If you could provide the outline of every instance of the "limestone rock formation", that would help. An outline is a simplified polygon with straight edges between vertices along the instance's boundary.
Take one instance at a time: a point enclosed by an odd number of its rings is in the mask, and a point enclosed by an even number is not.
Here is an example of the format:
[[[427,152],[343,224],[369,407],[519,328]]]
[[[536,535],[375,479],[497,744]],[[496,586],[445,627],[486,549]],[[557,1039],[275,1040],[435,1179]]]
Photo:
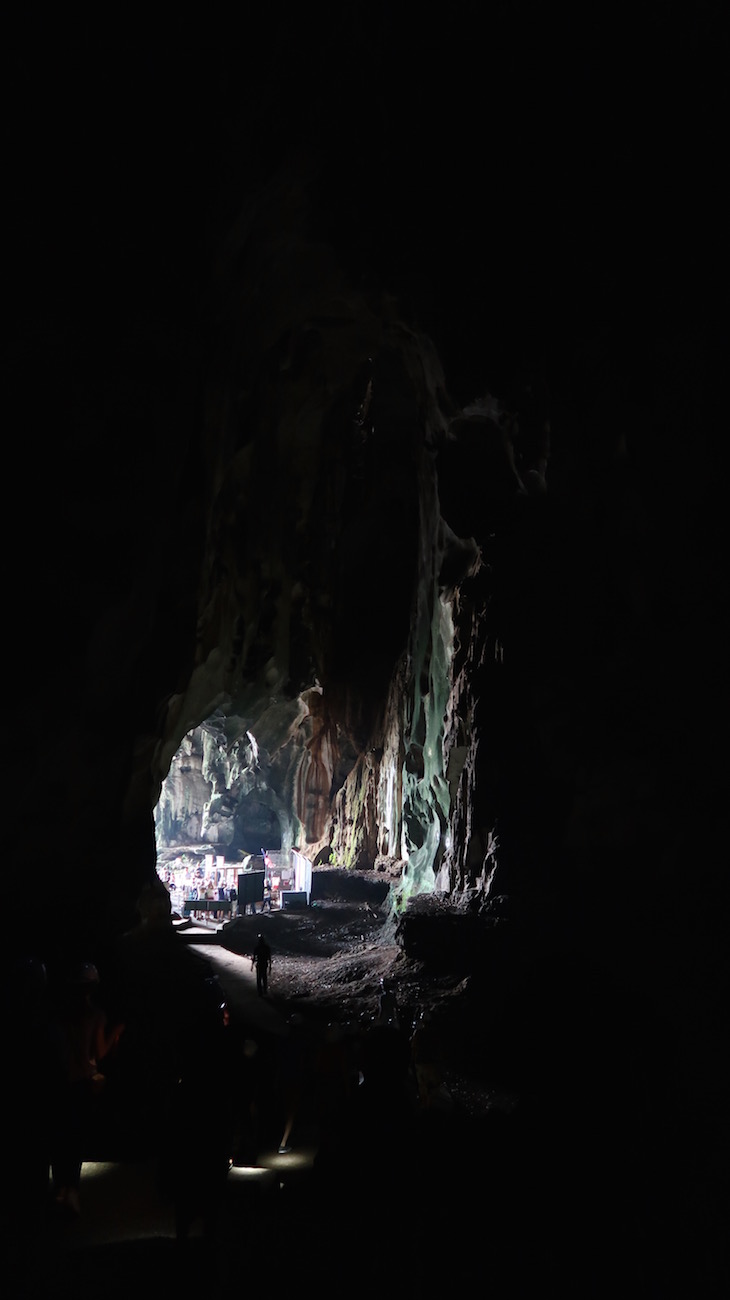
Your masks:
[[[11,828],[23,838],[14,865],[32,885],[38,945],[92,949],[136,924],[140,894],[155,884],[154,810],[168,774],[207,782],[205,824],[186,826],[211,843],[244,846],[262,830],[344,867],[402,863],[398,903],[429,892],[476,902],[507,897],[531,953],[576,952],[608,971],[618,990],[669,1025],[693,1088],[719,1090],[717,987],[726,974],[723,711],[726,695],[723,405],[715,396],[726,337],[697,285],[725,282],[721,248],[691,220],[699,201],[661,204],[644,164],[631,154],[609,187],[609,134],[620,129],[595,87],[581,82],[579,119],[593,123],[589,153],[561,97],[572,71],[560,58],[544,67],[541,41],[498,26],[482,66],[465,37],[420,25],[401,34],[359,6],[312,38],[311,14],[236,30],[236,39],[212,44],[147,32],[148,62],[121,40],[114,66],[69,52],[63,75],[45,47],[32,65],[38,96],[13,135],[7,167],[12,181],[9,369],[6,716]],[[630,195],[636,225],[626,230],[622,196]],[[693,156],[682,160],[696,181],[706,175]]]

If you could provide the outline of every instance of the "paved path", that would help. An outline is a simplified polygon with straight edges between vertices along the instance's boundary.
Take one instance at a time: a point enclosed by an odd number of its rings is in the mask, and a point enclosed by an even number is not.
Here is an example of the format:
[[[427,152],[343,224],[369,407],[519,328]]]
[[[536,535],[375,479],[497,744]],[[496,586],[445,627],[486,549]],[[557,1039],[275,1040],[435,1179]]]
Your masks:
[[[250,958],[230,951],[215,943],[208,944],[197,942],[194,948],[214,969],[224,989],[234,1018],[239,1018],[256,1030],[269,1034],[282,1035],[286,1032],[286,1018],[268,997],[258,997],[255,972],[251,971]]]

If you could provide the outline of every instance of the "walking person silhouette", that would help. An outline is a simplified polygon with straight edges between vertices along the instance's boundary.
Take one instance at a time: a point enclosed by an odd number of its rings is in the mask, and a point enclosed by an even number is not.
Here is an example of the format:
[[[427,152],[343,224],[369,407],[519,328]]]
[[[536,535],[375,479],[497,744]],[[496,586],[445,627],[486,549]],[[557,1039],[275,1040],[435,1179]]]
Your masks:
[[[256,969],[257,992],[259,996],[265,996],[268,991],[268,979],[272,964],[272,954],[271,949],[263,935],[259,933],[252,953],[251,970]]]

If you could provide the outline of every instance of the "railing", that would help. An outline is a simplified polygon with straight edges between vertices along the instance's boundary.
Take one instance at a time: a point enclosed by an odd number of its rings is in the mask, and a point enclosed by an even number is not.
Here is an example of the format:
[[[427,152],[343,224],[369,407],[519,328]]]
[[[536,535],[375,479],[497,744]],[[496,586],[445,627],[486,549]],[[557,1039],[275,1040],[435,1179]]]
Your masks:
[[[189,915],[194,912],[217,912],[230,913],[232,908],[231,900],[200,899],[185,899],[183,903],[183,909],[184,915]]]

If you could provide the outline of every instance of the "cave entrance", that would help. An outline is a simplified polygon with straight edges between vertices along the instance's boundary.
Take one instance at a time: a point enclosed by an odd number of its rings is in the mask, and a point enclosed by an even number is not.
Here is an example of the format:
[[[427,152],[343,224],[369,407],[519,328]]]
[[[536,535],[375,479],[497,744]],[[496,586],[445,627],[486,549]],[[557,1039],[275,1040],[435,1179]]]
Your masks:
[[[277,815],[262,803],[256,782],[258,750],[255,738],[248,732],[233,743],[226,734],[226,719],[217,715],[186,733],[170,764],[154,810],[157,875],[168,888],[174,913],[218,925],[236,915],[240,874],[262,868],[262,845],[282,845]]]
[[[187,733],[172,760],[154,811],[157,874],[170,893],[173,914],[216,926],[248,910],[310,905],[312,863],[295,849],[284,851],[278,811],[271,804],[271,792],[262,772],[256,738],[247,731],[233,740],[227,735],[227,719],[217,715]]]
[[[246,855],[261,852],[262,846],[279,850],[282,845],[282,817],[284,812],[265,760],[260,757],[257,741],[250,731],[229,737],[228,718],[216,714],[206,722],[190,730],[183,738],[169,766],[154,813],[155,831],[158,853],[177,847],[194,846],[206,853],[222,854],[231,862],[241,861]]]

